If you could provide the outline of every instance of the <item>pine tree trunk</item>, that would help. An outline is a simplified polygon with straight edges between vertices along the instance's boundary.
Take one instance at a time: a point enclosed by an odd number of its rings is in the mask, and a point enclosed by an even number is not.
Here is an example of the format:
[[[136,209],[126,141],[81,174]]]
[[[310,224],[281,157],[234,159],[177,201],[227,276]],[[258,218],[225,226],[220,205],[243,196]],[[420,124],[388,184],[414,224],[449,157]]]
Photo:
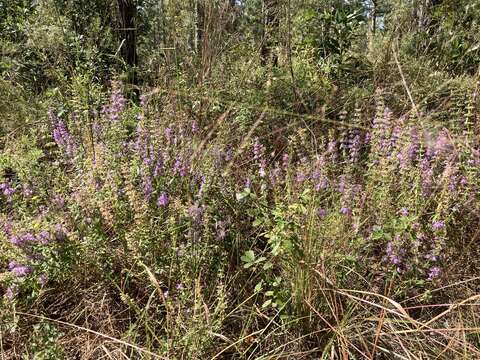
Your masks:
[[[372,6],[370,10],[369,19],[369,24],[368,31],[369,29],[368,36],[368,42],[369,50],[372,51],[373,43],[373,38],[375,34],[377,25],[376,23],[377,13],[377,0],[372,0]]]
[[[263,0],[263,14],[264,18],[263,27],[263,40],[261,50],[261,65],[266,66],[270,61],[273,67],[278,67],[278,56],[274,50],[277,44],[276,38],[278,35],[279,22],[279,18],[277,13],[278,7],[277,0]]]
[[[127,67],[127,82],[130,86],[129,95],[135,101],[137,101],[139,96],[137,72],[138,60],[136,48],[137,44],[136,33],[136,26],[135,21],[137,10],[134,0],[117,0],[120,14],[122,46],[121,51],[122,57]]]
[[[203,0],[196,0],[195,3],[195,49],[198,57],[201,61],[202,55],[203,42],[204,30],[204,7]]]

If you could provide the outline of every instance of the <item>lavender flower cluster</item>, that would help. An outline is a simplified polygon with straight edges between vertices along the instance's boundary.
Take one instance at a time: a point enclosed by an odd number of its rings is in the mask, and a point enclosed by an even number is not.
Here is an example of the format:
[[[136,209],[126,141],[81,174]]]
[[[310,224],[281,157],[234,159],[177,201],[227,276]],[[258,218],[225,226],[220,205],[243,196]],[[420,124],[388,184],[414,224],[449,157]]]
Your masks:
[[[73,158],[77,149],[77,145],[74,138],[69,131],[65,123],[61,120],[50,110],[49,113],[49,119],[53,126],[53,138],[59,148],[63,151],[67,158]]]
[[[18,281],[6,289],[6,297],[12,299],[18,291],[20,282],[25,278],[36,273],[35,269],[39,263],[44,259],[40,252],[42,247],[47,246],[55,241],[60,241],[66,238],[65,230],[62,224],[57,224],[53,233],[45,230],[34,233],[29,231],[16,233],[13,229],[11,222],[6,221],[3,225],[3,231],[5,235],[9,240],[11,244],[18,248],[23,255],[24,261],[19,263],[17,260],[11,260],[8,265],[8,270]],[[48,281],[48,276],[45,272],[37,275],[37,281],[40,286],[45,286]]]
[[[9,182],[3,182],[5,183],[0,183],[0,189],[8,202],[12,202],[13,197],[12,197],[16,190],[15,189]]]
[[[110,122],[115,123],[119,121],[121,114],[125,108],[126,104],[126,99],[123,95],[123,90],[121,82],[113,81],[112,84],[112,90],[109,101],[106,105],[102,108],[101,113],[105,115]]]
[[[291,201],[284,195],[288,192],[294,199],[308,189],[316,206],[316,218],[322,225],[334,218],[349,230],[368,239],[374,227],[388,228],[378,247],[372,253],[377,257],[383,257],[383,264],[398,274],[416,271],[432,282],[441,277],[451,209],[464,191],[468,192],[472,176],[467,170],[480,164],[480,152],[473,149],[466,159],[457,153],[448,129],[427,131],[405,117],[397,119],[388,107],[379,108],[374,119],[362,128],[356,119],[355,126],[337,132],[333,130],[327,135],[319,135],[314,149],[290,144],[278,150],[264,138],[254,138],[247,153],[230,143],[213,146],[213,161],[207,157],[212,155],[206,150],[200,156],[195,151],[203,145],[201,128],[196,120],[178,124],[153,124],[147,116],[146,105],[143,100],[136,119],[136,129],[126,136],[121,132],[114,134],[122,147],[122,154],[107,154],[106,158],[118,163],[107,171],[106,183],[115,182],[114,169],[134,169],[126,175],[134,177],[134,191],[142,195],[132,198],[139,199],[146,208],[160,216],[168,214],[179,205],[184,206],[193,238],[199,240],[210,213],[209,196],[214,186],[225,198],[234,191],[249,189],[250,194],[261,188],[260,194],[269,205],[276,201]],[[30,262],[10,261],[9,270],[16,278],[22,279],[35,274],[35,249],[65,237],[65,230],[14,233],[10,227],[8,236],[12,245],[20,249]],[[127,104],[117,83],[101,113],[106,132],[121,126]],[[79,146],[64,122],[51,114],[54,140],[68,158],[73,159]],[[419,203],[437,202],[440,195],[443,203],[434,210],[403,206],[414,198]],[[0,185],[0,189],[7,202],[12,202],[18,187],[7,181]],[[229,232],[228,223],[218,216],[215,226],[219,239],[223,240]],[[119,150],[108,143],[108,137],[97,137],[99,151],[112,152]],[[238,172],[229,178],[223,177],[224,169],[232,167]],[[376,201],[384,201],[395,199],[384,210]],[[400,230],[388,222],[409,224]],[[395,201],[400,193],[408,200],[401,203]],[[377,211],[383,216],[373,217],[365,211]],[[23,193],[26,198],[32,195],[31,189],[24,188]],[[349,114],[345,112],[341,115],[344,123],[348,122]],[[40,275],[39,282],[45,283],[47,275]],[[415,221],[409,219],[420,212]],[[125,194],[119,185],[119,195]],[[84,177],[88,170],[77,175]],[[96,190],[103,190],[100,183]],[[238,158],[241,164],[233,164]]]

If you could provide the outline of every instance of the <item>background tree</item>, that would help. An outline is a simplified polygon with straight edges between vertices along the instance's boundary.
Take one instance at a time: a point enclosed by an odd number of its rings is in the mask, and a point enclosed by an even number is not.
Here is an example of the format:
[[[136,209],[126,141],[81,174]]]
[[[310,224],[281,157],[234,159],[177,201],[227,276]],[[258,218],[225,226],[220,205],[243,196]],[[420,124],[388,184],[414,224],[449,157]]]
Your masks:
[[[278,4],[278,0],[263,0],[263,36],[260,57],[261,55],[261,64],[264,66],[269,63],[274,67],[278,67],[278,50],[277,48],[278,42],[280,18],[280,9]]]
[[[127,83],[133,87],[129,90],[133,96],[136,102],[139,95],[138,84],[137,69],[138,65],[137,48],[137,5],[135,0],[117,0],[119,12],[121,29],[120,27],[121,41],[120,47],[123,59],[127,69]]]

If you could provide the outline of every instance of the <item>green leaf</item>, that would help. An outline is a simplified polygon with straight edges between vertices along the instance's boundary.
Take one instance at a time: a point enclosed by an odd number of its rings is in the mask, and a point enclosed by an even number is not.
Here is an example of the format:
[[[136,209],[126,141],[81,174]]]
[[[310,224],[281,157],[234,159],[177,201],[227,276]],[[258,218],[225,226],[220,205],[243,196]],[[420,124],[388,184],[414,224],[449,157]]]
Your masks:
[[[236,193],[236,200],[239,201],[240,201],[245,198],[249,196],[251,192],[252,191],[248,188],[245,188],[242,192],[238,193]]]
[[[251,250],[249,250],[245,252],[245,253],[241,258],[242,261],[248,264],[251,263],[255,260],[255,253]]]
[[[262,280],[258,283],[257,283],[254,289],[255,293],[258,293],[262,291],[263,287],[263,280]]]
[[[264,222],[262,218],[257,218],[257,220],[256,218],[252,224],[253,227],[257,227],[263,223]]]
[[[272,262],[269,261],[267,262],[263,265],[263,270],[267,270],[272,268],[273,266]]]

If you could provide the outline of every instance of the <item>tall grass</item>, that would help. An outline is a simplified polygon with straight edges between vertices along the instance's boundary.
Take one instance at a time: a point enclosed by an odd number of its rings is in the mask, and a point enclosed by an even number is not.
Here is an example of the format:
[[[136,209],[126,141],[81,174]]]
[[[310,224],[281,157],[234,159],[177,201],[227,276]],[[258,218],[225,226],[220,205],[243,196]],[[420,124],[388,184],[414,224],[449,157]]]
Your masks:
[[[420,112],[396,113],[388,108],[382,90],[375,93],[375,104],[331,117],[281,113],[270,108],[246,109],[232,103],[211,105],[206,97],[202,106],[210,108],[208,118],[197,116],[191,105],[195,100],[160,91],[145,93],[139,106],[125,100],[120,83],[115,82],[101,109],[93,113],[81,100],[50,107],[43,126],[4,146],[0,162],[4,174],[2,182],[1,287],[5,294],[1,302],[1,351],[3,358],[18,358],[20,353],[39,358],[212,358],[276,359],[281,358],[370,359],[475,358],[479,355],[477,230],[480,152],[471,107],[464,110],[451,128],[439,125]],[[478,99],[468,93],[465,102],[475,105]],[[276,121],[288,124],[272,130],[268,127]]]

